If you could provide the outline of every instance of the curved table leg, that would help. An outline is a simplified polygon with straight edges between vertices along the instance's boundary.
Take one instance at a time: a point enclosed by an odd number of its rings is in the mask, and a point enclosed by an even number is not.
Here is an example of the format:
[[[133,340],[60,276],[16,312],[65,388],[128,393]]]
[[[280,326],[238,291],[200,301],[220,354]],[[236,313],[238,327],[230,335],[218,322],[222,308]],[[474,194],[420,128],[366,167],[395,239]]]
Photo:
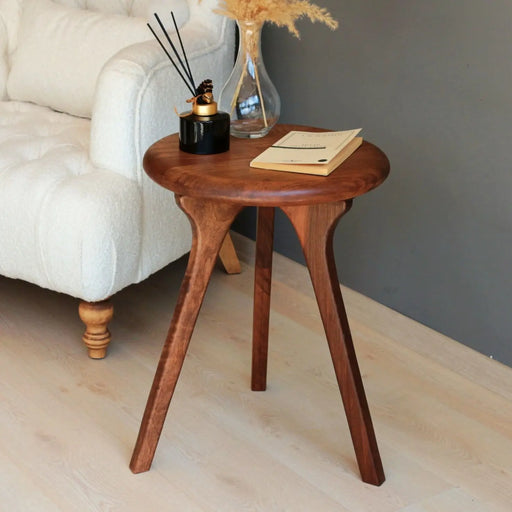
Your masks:
[[[227,274],[237,274],[241,273],[241,265],[236,252],[230,233],[228,232],[221,246],[219,253],[219,257],[224,268]]]
[[[258,213],[255,270],[253,320],[253,343],[251,389],[255,391],[262,391],[266,389],[267,373],[268,343],[272,263],[274,222],[274,207],[258,207]]]
[[[130,468],[135,474],[149,470],[152,462],[168,409],[180,372],[212,271],[222,243],[229,228],[242,206],[186,197],[176,197],[178,204],[187,215],[191,223],[193,232],[193,241],[189,261],[171,323],[156,372],[145,410],[139,433],[130,464]]]
[[[375,485],[383,484],[385,478],[359,368],[344,306],[336,270],[333,249],[334,230],[340,217],[350,209],[351,201],[335,203],[287,207],[281,207],[291,221],[296,231],[303,249],[314,288],[329,346],[339,387],[342,397],[356,456],[363,481]]]

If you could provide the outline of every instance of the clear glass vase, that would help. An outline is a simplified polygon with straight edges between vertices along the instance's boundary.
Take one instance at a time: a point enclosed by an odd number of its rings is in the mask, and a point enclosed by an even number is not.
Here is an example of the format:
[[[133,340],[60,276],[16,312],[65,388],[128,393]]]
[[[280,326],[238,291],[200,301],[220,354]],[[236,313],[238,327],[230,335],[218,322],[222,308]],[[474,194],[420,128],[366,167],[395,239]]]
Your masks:
[[[266,135],[277,122],[280,114],[280,98],[278,93],[267,73],[262,56],[261,47],[261,32],[263,23],[249,21],[237,20],[240,35],[238,53],[234,68],[220,95],[219,102],[220,109],[231,114],[231,135],[242,138],[257,138]]]

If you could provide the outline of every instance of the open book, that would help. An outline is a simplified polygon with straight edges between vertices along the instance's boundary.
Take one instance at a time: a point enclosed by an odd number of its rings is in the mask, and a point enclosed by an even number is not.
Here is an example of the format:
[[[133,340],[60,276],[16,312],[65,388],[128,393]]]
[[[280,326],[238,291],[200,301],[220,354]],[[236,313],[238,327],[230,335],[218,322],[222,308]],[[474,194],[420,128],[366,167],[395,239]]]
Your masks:
[[[357,136],[361,129],[343,131],[321,132],[291,131],[264,151],[249,163],[251,167],[273,170],[293,172],[327,176],[355,151],[362,143],[363,139]]]

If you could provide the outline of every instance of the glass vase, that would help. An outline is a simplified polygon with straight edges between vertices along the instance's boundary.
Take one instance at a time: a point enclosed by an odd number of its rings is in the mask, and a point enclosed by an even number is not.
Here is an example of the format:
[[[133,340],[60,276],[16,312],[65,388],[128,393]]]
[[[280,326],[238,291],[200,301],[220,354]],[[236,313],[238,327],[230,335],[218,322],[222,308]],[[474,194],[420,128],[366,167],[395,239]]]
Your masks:
[[[280,98],[278,93],[267,73],[262,56],[261,47],[261,32],[263,23],[249,21],[237,20],[239,31],[239,46],[237,58],[232,72],[220,95],[219,102],[220,109],[231,114],[231,134],[236,137],[245,138],[258,138],[266,135],[277,122],[280,114]]]

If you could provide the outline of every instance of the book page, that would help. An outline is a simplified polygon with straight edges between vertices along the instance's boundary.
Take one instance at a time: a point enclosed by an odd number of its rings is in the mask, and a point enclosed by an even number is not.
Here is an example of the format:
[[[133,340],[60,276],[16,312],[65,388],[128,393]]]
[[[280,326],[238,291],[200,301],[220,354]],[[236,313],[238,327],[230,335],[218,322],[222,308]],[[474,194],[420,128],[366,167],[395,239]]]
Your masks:
[[[361,129],[353,129],[355,130],[324,132],[291,131],[254,159],[253,162],[266,163],[299,164],[326,164],[342,150],[350,141],[354,139]]]

